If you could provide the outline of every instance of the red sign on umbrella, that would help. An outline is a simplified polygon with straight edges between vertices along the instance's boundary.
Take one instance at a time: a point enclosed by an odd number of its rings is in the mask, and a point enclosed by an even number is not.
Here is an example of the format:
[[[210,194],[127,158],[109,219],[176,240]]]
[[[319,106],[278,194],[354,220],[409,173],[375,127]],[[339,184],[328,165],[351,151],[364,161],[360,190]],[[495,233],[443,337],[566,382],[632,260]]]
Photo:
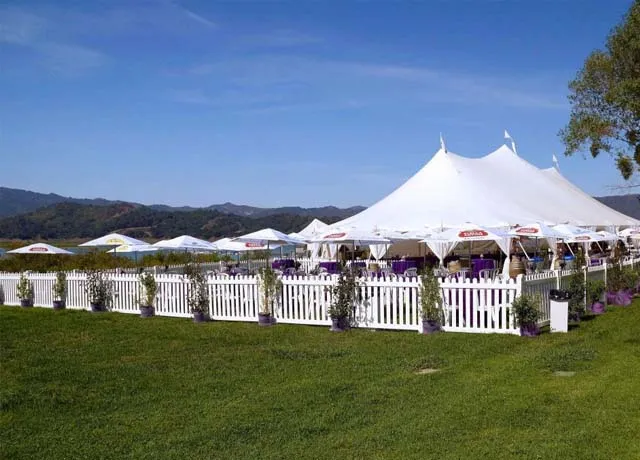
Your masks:
[[[33,247],[29,249],[29,252],[48,252],[48,249],[44,247]]]
[[[537,228],[527,227],[521,227],[517,229],[516,228],[516,233],[521,234],[534,234],[538,233],[539,230]]]
[[[323,239],[336,239],[344,237],[347,234],[345,233],[333,233],[335,234],[330,234],[323,237]]]
[[[458,237],[463,238],[468,238],[481,237],[488,236],[488,232],[485,231],[480,229],[476,229],[478,230],[470,230],[462,231],[458,233]]]

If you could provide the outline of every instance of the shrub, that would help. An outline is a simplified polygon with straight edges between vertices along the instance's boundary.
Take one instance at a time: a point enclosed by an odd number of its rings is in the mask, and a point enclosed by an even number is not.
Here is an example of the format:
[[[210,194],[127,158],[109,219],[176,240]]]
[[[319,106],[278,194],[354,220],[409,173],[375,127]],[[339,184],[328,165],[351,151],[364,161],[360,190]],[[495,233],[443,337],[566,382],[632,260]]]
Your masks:
[[[514,300],[512,304],[512,310],[515,317],[516,323],[519,327],[524,327],[536,324],[540,317],[540,298],[526,294],[522,294]]]
[[[443,302],[439,280],[434,274],[432,269],[427,268],[421,276],[420,296],[421,318],[426,321],[433,321],[442,324],[443,320]]]
[[[65,272],[61,271],[56,273],[56,279],[53,285],[52,290],[55,300],[62,301],[66,300],[67,290],[67,277]]]
[[[187,303],[192,313],[208,313],[209,309],[209,299],[208,284],[206,276],[199,268],[198,266],[192,263],[190,263],[185,266],[184,273],[190,283],[190,287],[188,291]]]
[[[26,274],[22,272],[18,281],[16,289],[17,291],[17,295],[20,300],[33,300],[34,296],[34,290],[32,281],[30,281]]]
[[[91,270],[87,272],[85,288],[91,304],[100,305],[107,307],[111,306],[113,294],[113,283],[109,278],[108,274],[100,270]]]
[[[344,318],[349,318],[350,322],[353,321],[354,315],[355,304],[361,297],[359,288],[360,286],[356,278],[355,271],[348,268],[343,268],[339,276],[337,284],[331,288],[332,296],[332,301],[328,311],[330,317],[335,319]]]
[[[261,313],[267,315],[272,315],[274,311],[274,305],[280,298],[282,291],[282,282],[271,267],[264,267],[259,270],[257,279],[258,281],[258,287],[260,295]]]
[[[153,307],[154,305],[158,289],[158,286],[154,275],[148,272],[140,274],[139,279],[143,292],[140,300],[139,301],[141,306]]]

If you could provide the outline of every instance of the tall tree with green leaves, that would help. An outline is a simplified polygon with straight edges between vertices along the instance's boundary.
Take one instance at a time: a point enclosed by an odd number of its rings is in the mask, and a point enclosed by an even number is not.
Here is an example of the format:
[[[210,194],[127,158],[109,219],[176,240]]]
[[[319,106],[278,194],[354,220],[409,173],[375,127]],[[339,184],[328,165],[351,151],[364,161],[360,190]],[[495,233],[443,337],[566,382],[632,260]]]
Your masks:
[[[604,50],[595,50],[588,57],[574,80],[569,85],[572,110],[569,122],[560,134],[566,148],[565,155],[571,155],[588,149],[593,157],[597,157],[601,152],[607,152],[615,158],[617,167],[624,179],[628,180],[640,171],[640,0],[634,0],[629,10],[623,19],[610,33]]]

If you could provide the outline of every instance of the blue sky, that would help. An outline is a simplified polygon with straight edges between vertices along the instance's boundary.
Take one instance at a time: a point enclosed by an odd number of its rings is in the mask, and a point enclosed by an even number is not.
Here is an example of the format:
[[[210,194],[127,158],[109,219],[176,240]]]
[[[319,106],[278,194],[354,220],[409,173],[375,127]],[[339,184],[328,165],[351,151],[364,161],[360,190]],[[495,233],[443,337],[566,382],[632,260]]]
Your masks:
[[[201,206],[228,201],[259,206],[370,205],[394,189],[426,163],[438,147],[441,131],[449,150],[465,156],[481,156],[502,145],[504,128],[516,139],[519,155],[541,167],[550,167],[552,152],[558,156],[562,173],[591,194],[614,194],[609,187],[622,183],[610,158],[565,157],[556,132],[568,121],[567,85],[591,50],[602,45],[609,31],[629,8],[630,0],[500,1],[481,0],[348,2],[344,1],[222,2],[198,1],[9,1],[0,6],[0,185],[80,197],[100,197],[141,202]]]

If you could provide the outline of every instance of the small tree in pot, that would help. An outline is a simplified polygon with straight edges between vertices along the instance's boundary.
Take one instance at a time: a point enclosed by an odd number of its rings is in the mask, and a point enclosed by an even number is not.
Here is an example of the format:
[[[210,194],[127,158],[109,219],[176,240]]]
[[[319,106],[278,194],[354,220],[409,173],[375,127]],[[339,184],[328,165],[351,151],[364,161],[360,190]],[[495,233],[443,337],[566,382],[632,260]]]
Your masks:
[[[87,271],[85,290],[89,298],[92,313],[93,312],[104,312],[111,306],[113,294],[113,285],[107,274],[105,272],[98,270]]]
[[[56,273],[56,279],[53,285],[52,289],[53,297],[54,297],[53,304],[53,309],[63,309],[66,307],[67,285],[67,277],[65,272],[60,271]]]
[[[139,301],[140,303],[141,317],[146,318],[154,316],[155,311],[154,306],[155,301],[158,289],[158,286],[154,275],[149,272],[140,274],[139,279],[142,290],[142,294]]]
[[[360,298],[359,284],[355,275],[355,271],[349,268],[343,268],[339,276],[337,283],[332,288],[332,301],[328,311],[329,315],[332,320],[332,326],[330,330],[334,332],[342,332],[349,329],[354,321],[354,314],[355,304]]]
[[[587,301],[591,311],[594,314],[600,314],[604,313],[604,305],[602,302],[603,295],[605,291],[605,285],[604,281],[600,280],[589,280],[587,283]]]
[[[282,282],[276,273],[272,268],[267,266],[260,269],[257,278],[260,301],[260,309],[258,316],[260,326],[269,326],[275,323],[275,306],[281,298],[282,290]]]
[[[522,294],[512,302],[512,311],[517,325],[520,329],[520,336],[530,336],[528,337],[538,336],[540,332],[537,322],[538,322],[540,315],[540,302],[538,298],[526,294]]]
[[[193,315],[193,322],[205,322],[208,320],[209,308],[209,301],[208,284],[206,276],[195,264],[191,263],[185,266],[184,272],[190,284],[188,294],[187,303]]]
[[[18,281],[16,289],[18,298],[20,299],[20,303],[22,307],[33,307],[34,303],[34,289],[32,281],[30,280],[24,272],[22,272]]]
[[[441,330],[444,317],[443,306],[443,300],[441,294],[441,288],[438,278],[434,275],[433,271],[427,268],[421,277],[420,294],[420,313],[422,321],[422,334],[429,334],[435,333]]]

